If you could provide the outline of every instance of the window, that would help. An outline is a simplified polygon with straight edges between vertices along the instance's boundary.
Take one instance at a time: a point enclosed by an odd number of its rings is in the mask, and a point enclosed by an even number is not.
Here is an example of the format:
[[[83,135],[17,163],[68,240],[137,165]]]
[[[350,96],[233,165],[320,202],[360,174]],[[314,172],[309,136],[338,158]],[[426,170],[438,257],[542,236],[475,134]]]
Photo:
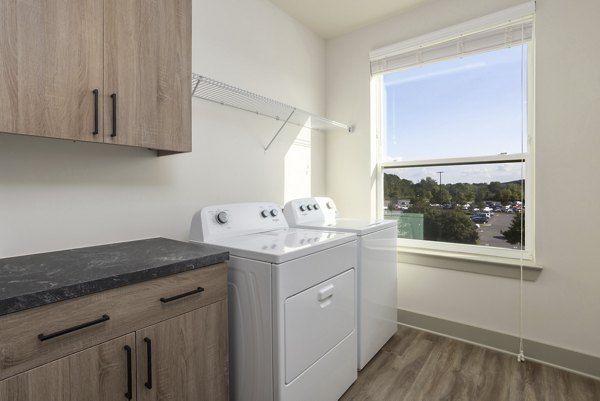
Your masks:
[[[532,168],[532,49],[533,17],[507,18],[504,12],[494,17],[505,19],[502,23],[490,23],[494,16],[465,25],[488,24],[469,29],[464,25],[401,44],[372,52],[371,57],[373,103],[376,114],[379,149],[378,159],[380,191],[377,214],[399,220],[398,243],[402,246],[520,258],[531,258],[532,241],[531,228],[533,175]],[[511,12],[524,12],[521,7]]]

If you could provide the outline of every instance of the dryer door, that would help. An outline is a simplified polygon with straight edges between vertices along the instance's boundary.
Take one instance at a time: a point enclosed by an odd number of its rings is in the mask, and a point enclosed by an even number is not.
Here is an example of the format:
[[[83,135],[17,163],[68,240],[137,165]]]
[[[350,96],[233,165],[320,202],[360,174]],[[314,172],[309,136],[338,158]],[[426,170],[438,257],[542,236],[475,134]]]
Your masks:
[[[285,372],[286,384],[288,384],[346,337],[351,334],[355,327],[355,269],[349,270],[286,299],[284,305],[285,335]]]

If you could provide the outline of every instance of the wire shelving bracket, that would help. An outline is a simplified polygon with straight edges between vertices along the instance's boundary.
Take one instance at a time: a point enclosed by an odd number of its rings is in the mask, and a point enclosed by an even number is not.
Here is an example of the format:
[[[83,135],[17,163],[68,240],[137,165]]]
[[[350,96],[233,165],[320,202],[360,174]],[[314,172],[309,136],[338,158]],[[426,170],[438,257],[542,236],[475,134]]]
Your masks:
[[[325,118],[272,99],[215,80],[198,74],[192,74],[192,96],[212,102],[274,119],[283,123],[264,149],[266,152],[288,123],[301,127],[324,131],[333,128],[345,130],[349,133],[353,132],[353,126],[345,124]]]

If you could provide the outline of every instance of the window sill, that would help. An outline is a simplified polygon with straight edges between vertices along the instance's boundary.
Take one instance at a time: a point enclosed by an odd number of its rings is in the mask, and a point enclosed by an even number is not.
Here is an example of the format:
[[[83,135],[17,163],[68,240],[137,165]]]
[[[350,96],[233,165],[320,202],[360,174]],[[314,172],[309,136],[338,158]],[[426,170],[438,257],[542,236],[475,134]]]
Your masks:
[[[516,279],[520,279],[520,259],[515,259],[442,251],[420,249],[404,247],[398,247],[398,263],[410,264],[468,272]],[[536,281],[542,270],[542,266],[536,264],[530,260],[523,260],[523,279],[526,281]]]

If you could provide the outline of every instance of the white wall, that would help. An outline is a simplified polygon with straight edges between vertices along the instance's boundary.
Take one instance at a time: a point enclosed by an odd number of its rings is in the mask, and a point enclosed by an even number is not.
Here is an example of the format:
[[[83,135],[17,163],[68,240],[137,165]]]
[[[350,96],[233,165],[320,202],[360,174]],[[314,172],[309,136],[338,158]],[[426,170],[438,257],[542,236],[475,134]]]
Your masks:
[[[536,260],[545,267],[538,281],[525,284],[525,337],[530,339],[600,357],[600,263],[596,252],[600,214],[595,211],[600,195],[600,187],[597,183],[600,143],[600,48],[597,43],[600,33],[600,2],[593,0],[537,0],[536,27],[536,197]],[[512,0],[447,0],[427,3],[405,14],[327,42],[327,113],[336,118],[355,122],[358,130],[352,138],[336,134],[327,136],[326,177],[328,195],[333,197],[343,214],[369,216],[373,211],[374,161],[370,131],[368,54],[370,50],[452,25],[518,4]],[[399,308],[510,334],[518,333],[518,280],[412,265],[399,265]]]
[[[281,125],[275,121],[209,103],[199,99],[192,99],[193,153],[158,158],[148,150],[20,136],[0,135],[0,258],[23,254],[158,236],[187,240],[192,214],[204,205],[229,202],[269,200],[284,203],[284,192],[292,196],[324,195],[324,139],[321,133],[302,133],[294,144],[300,128],[287,128],[266,155],[262,149]],[[266,0],[193,0],[193,71],[268,96],[316,113],[324,112],[325,42]],[[296,181],[284,183],[285,176]]]

